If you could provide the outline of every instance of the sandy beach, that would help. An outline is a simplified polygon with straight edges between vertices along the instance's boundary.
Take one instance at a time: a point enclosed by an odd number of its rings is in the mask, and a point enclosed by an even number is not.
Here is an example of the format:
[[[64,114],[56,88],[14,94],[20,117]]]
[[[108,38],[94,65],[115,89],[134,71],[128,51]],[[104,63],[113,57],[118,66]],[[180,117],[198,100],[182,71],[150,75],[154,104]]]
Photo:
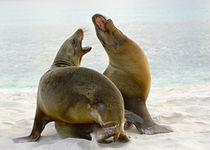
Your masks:
[[[209,130],[210,122],[210,84],[194,86],[180,86],[152,88],[148,101],[148,107],[154,120],[159,124],[166,125],[172,128],[174,132],[166,134],[148,135],[142,135],[138,134],[136,129],[132,128],[126,132],[130,137],[130,142],[126,143],[118,143],[120,142],[109,144],[97,144],[94,140],[90,141],[82,139],[66,138],[68,139],[61,139],[57,134],[54,127],[54,123],[48,124],[44,130],[42,136],[38,142],[30,143],[13,143],[12,138],[28,135],[31,130],[34,117],[36,102],[36,90],[17,90],[9,91],[5,90],[0,92],[0,150],[29,150],[27,149],[36,150],[90,150],[117,149],[126,150],[131,149],[135,150],[142,149],[153,150],[157,149],[168,150],[166,149],[193,150],[208,150],[210,146],[210,128]]]

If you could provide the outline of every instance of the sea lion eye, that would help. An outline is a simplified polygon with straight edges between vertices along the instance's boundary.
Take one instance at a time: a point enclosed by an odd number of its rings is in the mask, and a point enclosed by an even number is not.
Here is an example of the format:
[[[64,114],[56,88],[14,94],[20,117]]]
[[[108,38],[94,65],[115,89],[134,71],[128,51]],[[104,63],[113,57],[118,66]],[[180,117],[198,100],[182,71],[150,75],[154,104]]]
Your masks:
[[[77,39],[74,38],[71,42],[73,46],[76,46],[77,42]]]

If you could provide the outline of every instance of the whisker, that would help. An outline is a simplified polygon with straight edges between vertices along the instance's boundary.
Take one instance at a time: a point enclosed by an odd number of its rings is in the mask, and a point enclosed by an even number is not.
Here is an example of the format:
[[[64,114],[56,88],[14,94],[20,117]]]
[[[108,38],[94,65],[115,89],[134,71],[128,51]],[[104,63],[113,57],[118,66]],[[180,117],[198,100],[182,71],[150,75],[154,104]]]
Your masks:
[[[83,31],[85,33],[89,31],[87,27],[81,28]]]

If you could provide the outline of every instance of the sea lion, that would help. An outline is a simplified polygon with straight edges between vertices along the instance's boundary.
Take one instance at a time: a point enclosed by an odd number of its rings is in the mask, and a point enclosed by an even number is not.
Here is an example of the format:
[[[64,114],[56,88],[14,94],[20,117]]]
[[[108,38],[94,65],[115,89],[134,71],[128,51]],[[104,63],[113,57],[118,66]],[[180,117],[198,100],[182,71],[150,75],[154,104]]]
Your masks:
[[[54,120],[58,125],[64,123],[78,125],[78,128],[74,129],[74,131],[80,128],[81,123],[85,128],[83,133],[81,133],[83,137],[90,137],[88,134],[95,131],[98,142],[105,142],[106,139],[113,136],[113,141],[117,141],[119,137],[125,139],[123,140],[128,141],[128,137],[124,134],[124,104],[122,95],[116,86],[106,76],[88,68],[78,67],[79,66],[83,55],[90,51],[92,47],[86,47],[82,48],[81,44],[83,39],[83,31],[79,28],[72,36],[65,41],[58,52],[54,61],[51,67],[41,78],[39,84],[37,95],[37,101],[36,112],[32,131],[29,136],[20,138],[14,139],[15,142],[22,142],[29,141],[27,142],[37,141],[40,137],[43,130],[46,124]],[[89,128],[91,132],[85,132]]]
[[[112,80],[122,93],[124,100],[125,108],[140,116],[144,121],[143,123],[136,125],[137,128],[140,133],[148,134],[152,134],[163,133],[171,132],[171,130],[166,128],[165,126],[161,126],[155,123],[152,119],[149,113],[147,108],[146,103],[147,98],[150,91],[151,83],[151,78],[148,60],[144,52],[139,45],[130,39],[125,35],[116,27],[111,19],[108,19],[102,15],[96,13],[92,18],[93,24],[94,24],[97,36],[104,48],[108,55],[109,59],[109,64],[103,74]]]

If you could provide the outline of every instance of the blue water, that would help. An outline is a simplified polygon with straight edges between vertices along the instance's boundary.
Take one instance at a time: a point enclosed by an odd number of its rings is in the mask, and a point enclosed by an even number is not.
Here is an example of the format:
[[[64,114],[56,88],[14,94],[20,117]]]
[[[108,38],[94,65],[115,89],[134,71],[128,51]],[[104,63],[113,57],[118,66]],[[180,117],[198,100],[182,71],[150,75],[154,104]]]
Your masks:
[[[0,89],[27,88],[36,88],[40,78],[43,73],[48,70],[59,48],[65,39],[69,37],[77,28],[84,28],[87,30],[83,45],[91,45],[93,48],[91,52],[83,57],[81,66],[92,68],[102,73],[108,64],[108,58],[103,48],[97,38],[91,20],[91,16],[96,13],[101,13],[112,19],[118,28],[122,30],[125,34],[138,43],[144,50],[149,60],[152,77],[152,86],[186,85],[193,84],[201,84],[210,83],[210,1],[208,0],[129,0],[125,1],[121,0],[107,0],[102,2],[97,0],[87,1],[60,1],[56,1],[14,0],[0,0]]]

